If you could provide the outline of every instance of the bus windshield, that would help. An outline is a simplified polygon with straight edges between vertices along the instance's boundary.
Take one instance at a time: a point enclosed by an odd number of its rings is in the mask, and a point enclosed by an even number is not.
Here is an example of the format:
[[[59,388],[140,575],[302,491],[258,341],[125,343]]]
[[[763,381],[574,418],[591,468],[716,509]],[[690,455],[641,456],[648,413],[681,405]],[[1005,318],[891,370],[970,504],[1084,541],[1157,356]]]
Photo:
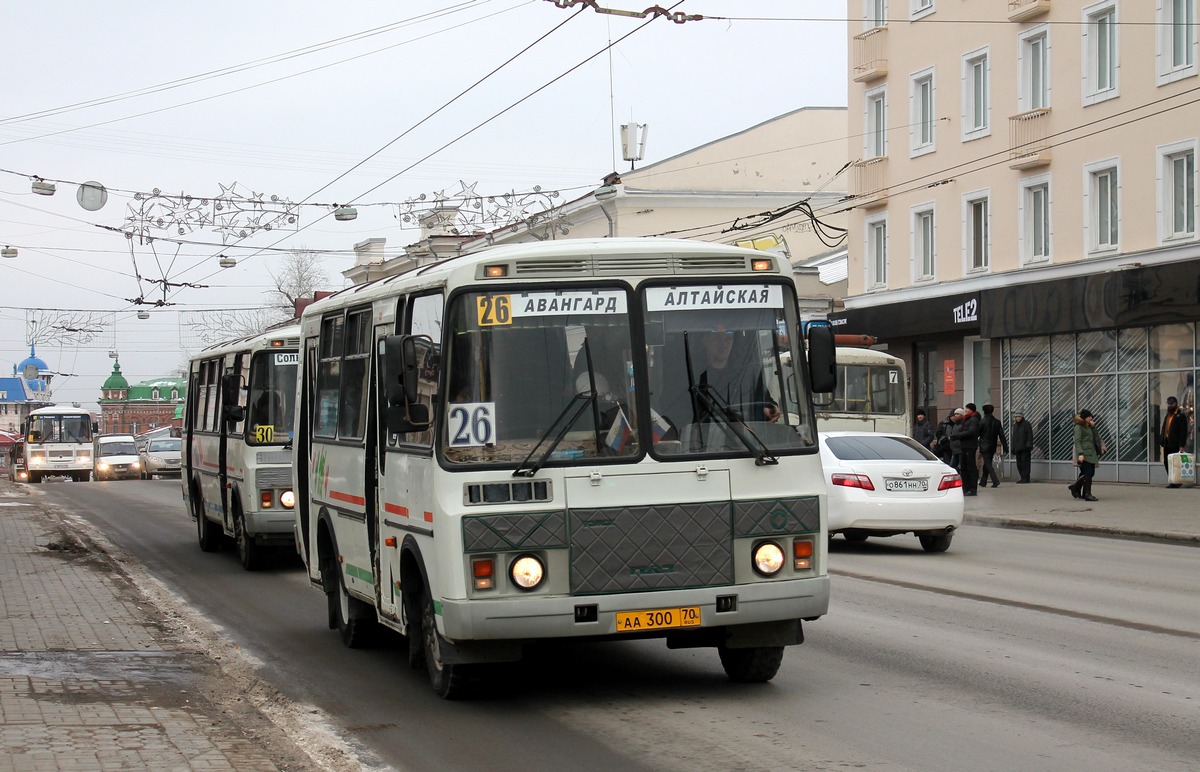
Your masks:
[[[807,402],[799,400],[793,361],[801,361],[786,330],[795,329],[794,304],[781,285],[779,284],[648,287],[643,294],[648,348],[651,417],[654,422],[655,452],[664,455],[723,453],[741,455],[763,446],[772,453],[814,447],[815,434]]]
[[[885,364],[870,365],[862,364],[849,364],[840,368],[837,387],[826,410],[839,413],[901,415],[906,409],[905,378],[901,367]]]
[[[283,445],[291,442],[295,397],[295,385],[298,354],[294,351],[266,351],[255,354],[252,360],[249,378],[249,393],[246,441],[252,445]]]
[[[33,444],[54,443],[90,443],[92,439],[90,415],[43,415],[31,417],[27,441]]]
[[[638,418],[634,404],[633,355],[626,289],[512,292],[475,292],[456,296],[448,312],[448,376],[443,449],[449,463],[518,462],[526,458],[551,430],[564,433],[549,457],[550,462],[585,458],[635,456],[639,453]]]
[[[783,285],[757,285],[652,287],[643,290],[646,346],[639,352],[634,348],[626,289],[512,292],[480,292],[457,295],[448,310],[447,394],[441,443],[447,463],[517,463],[544,452],[548,463],[598,459],[631,459],[639,457],[647,440],[658,455],[710,454],[772,456],[777,453],[815,447],[815,432],[806,401],[801,402],[790,362],[796,355],[786,331],[796,325]],[[648,414],[636,398],[642,382],[648,384]]]

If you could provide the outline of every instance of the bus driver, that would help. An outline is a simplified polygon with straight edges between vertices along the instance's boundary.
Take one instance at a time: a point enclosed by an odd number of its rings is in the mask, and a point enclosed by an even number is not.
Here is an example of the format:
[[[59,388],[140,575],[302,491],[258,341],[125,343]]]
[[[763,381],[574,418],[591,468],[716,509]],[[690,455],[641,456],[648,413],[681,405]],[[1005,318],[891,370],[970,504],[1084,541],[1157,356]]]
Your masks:
[[[698,378],[699,387],[705,388],[718,399],[748,420],[764,420],[775,423],[780,417],[780,411],[775,401],[766,389],[763,382],[762,365],[752,347],[743,345],[738,348],[738,355],[734,357],[735,345],[735,333],[731,331],[716,330],[703,333],[703,350],[706,357],[706,363]]]

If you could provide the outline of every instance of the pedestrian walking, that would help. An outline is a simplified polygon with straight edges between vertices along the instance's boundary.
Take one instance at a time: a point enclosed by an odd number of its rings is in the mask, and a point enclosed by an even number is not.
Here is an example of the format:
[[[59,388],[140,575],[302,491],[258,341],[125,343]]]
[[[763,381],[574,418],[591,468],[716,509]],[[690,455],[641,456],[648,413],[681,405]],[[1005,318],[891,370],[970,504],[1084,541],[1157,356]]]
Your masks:
[[[912,432],[912,437],[926,448],[930,450],[935,436],[934,428],[927,419],[926,412],[922,409],[917,409],[915,416],[915,421]]]
[[[1107,450],[1097,431],[1093,414],[1088,409],[1082,409],[1074,418],[1074,445],[1075,459],[1080,471],[1076,481],[1068,486],[1074,498],[1093,502],[1098,500],[1092,493],[1093,480],[1100,455]]]
[[[962,479],[964,496],[977,496],[978,480],[978,469],[975,458],[979,446],[980,418],[974,403],[967,403],[962,414],[956,413],[956,421],[950,435],[952,441],[957,441],[959,446],[960,462],[959,472]]]
[[[982,407],[983,415],[980,421],[979,446],[979,452],[982,459],[981,481],[986,489],[990,477],[991,487],[995,488],[999,486],[999,476],[994,468],[996,458],[1008,452],[1008,440],[1001,422],[994,414],[994,405],[986,404]]]
[[[1163,462],[1169,476],[1169,455],[1179,452],[1187,445],[1189,427],[1188,418],[1180,408],[1176,396],[1170,396],[1167,400],[1167,412],[1161,429],[1159,443],[1163,450]],[[1168,483],[1167,488],[1177,488],[1182,487],[1177,483]]]
[[[1031,457],[1034,444],[1032,426],[1025,418],[1022,411],[1018,410],[1013,412],[1013,422],[1010,448],[1015,458],[1015,462],[1018,475],[1017,484],[1030,484]]]

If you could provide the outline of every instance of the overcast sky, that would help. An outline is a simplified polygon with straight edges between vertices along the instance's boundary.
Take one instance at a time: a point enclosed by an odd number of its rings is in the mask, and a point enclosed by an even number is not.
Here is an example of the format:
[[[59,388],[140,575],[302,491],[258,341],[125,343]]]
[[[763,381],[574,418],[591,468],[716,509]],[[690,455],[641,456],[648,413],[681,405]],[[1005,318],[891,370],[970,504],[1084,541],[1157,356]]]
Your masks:
[[[29,352],[28,319],[39,318],[44,330],[37,354],[56,372],[54,399],[94,406],[116,350],[130,383],[170,374],[197,342],[196,320],[224,309],[260,306],[280,257],[264,247],[319,249],[331,290],[341,287],[355,242],[386,237],[389,256],[418,239],[420,231],[397,218],[406,200],[469,188],[483,195],[557,189],[568,200],[596,187],[608,172],[626,169],[615,127],[631,121],[650,125],[644,166],[801,107],[846,105],[846,4],[821,0],[684,0],[674,11],[716,18],[680,23],[615,16],[541,0],[406,0],[402,2],[215,2],[191,4],[130,1],[114,4],[48,1],[0,5],[5,65],[0,84],[0,246],[15,246],[20,256],[0,262],[0,373],[7,375]],[[230,237],[210,227],[161,230],[135,194],[157,190],[170,196],[215,199],[227,191],[301,203],[296,224]],[[80,182],[99,181],[108,191],[104,207],[88,212],[76,201]],[[148,320],[138,320],[132,299],[162,300],[164,279],[173,285]],[[349,202],[359,210],[357,220],[339,223],[329,216],[333,204]],[[31,175],[59,182],[52,198],[31,193]],[[603,0],[603,7],[642,12],[647,0]],[[155,241],[125,237],[135,222]],[[447,107],[447,102],[498,68],[502,69]],[[238,259],[235,269],[218,268],[221,253]],[[583,61],[629,33],[608,53]]]

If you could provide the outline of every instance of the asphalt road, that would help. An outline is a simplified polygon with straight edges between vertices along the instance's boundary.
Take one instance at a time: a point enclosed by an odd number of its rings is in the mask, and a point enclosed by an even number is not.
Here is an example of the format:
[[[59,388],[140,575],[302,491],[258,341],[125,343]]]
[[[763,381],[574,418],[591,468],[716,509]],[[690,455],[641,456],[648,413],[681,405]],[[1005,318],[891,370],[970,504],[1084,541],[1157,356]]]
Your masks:
[[[1188,547],[967,526],[945,555],[927,555],[910,536],[851,545],[836,539],[831,560],[834,599],[829,616],[806,626],[807,643],[790,651],[771,685],[743,686],[727,683],[714,650],[669,651],[658,641],[541,646],[521,665],[498,668],[490,691],[474,702],[445,702],[432,695],[424,674],[408,670],[398,638],[366,651],[348,651],[325,625],[324,598],[309,586],[298,563],[284,559],[266,572],[244,573],[232,553],[202,554],[174,481],[44,485],[48,500],[76,510],[220,629],[221,636],[259,661],[259,674],[296,702],[314,705],[331,717],[347,741],[394,769],[530,769],[629,770],[886,768],[891,769],[1193,769],[1200,750],[1200,550]]]

